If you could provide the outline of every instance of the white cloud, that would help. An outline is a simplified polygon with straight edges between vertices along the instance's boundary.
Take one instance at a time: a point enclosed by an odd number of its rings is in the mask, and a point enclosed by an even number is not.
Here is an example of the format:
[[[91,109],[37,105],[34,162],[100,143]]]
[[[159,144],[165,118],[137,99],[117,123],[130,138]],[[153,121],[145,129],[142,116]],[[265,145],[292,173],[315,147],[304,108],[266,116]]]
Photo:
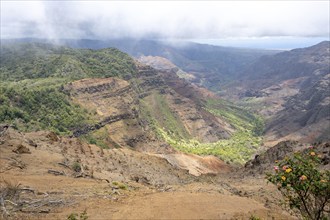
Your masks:
[[[231,38],[277,36],[320,36],[325,37],[329,36],[329,1],[190,1],[98,1],[57,1],[1,1],[1,38],[25,37],[68,38],[99,38],[156,36],[162,38]]]

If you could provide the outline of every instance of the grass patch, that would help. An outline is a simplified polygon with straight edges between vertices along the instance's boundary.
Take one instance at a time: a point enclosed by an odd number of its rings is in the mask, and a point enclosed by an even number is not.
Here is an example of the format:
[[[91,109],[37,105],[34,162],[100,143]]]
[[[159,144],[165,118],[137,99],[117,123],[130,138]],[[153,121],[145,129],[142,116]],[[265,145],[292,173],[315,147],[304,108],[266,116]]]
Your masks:
[[[116,148],[119,147],[113,141],[110,137],[109,134],[107,127],[106,126],[104,127],[89,133],[81,136],[80,139],[90,144],[93,144],[98,146],[104,149],[109,149],[109,146],[112,146]]]
[[[125,184],[120,182],[114,181],[112,183],[113,186],[122,190],[128,190],[128,186]]]
[[[191,139],[192,140],[178,140],[174,139],[166,132],[159,128],[158,127],[158,132],[161,134],[165,141],[178,150],[182,152],[191,153],[201,155],[214,155],[218,157],[226,162],[237,164],[244,164],[254,154],[261,142],[261,137],[256,137],[248,133],[240,131],[234,133],[230,139],[224,139],[214,143],[200,143],[199,141]]]
[[[151,127],[155,132],[158,137],[163,138],[162,131],[164,131],[175,140],[187,140],[191,138],[189,134],[182,124],[180,119],[170,108],[167,102],[166,97],[157,93],[153,93],[147,100],[142,100],[140,105],[141,113],[142,117],[146,119]]]
[[[264,121],[261,117],[257,115],[252,113],[246,109],[237,106],[229,102],[224,100],[208,99],[206,105],[206,110],[215,115],[223,118],[226,120],[239,131],[248,132],[248,133],[252,132],[256,136],[262,135],[264,127]]]

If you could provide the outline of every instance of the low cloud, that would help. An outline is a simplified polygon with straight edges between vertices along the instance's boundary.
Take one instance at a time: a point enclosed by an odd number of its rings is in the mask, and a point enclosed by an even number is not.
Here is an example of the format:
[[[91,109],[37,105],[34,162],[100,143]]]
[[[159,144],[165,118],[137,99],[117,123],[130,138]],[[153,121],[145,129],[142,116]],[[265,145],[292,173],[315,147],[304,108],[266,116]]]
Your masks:
[[[140,38],[144,37],[182,39],[231,38],[252,37],[266,37],[287,36],[310,37],[329,37],[329,1],[205,1],[109,1],[103,1],[97,2],[93,1],[28,1],[1,1],[1,38],[12,38],[33,37],[54,39],[67,38],[85,38],[104,39],[124,37],[131,37]]]

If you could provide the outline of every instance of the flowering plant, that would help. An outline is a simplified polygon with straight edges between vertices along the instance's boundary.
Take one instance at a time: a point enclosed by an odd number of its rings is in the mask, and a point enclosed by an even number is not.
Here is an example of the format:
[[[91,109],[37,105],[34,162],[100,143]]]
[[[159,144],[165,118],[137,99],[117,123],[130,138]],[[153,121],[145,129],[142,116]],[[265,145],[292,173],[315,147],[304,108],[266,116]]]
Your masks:
[[[322,219],[326,219],[327,215],[326,212],[329,212],[330,200],[330,170],[325,170],[321,171],[318,167],[320,163],[320,155],[317,155],[312,146],[310,147],[307,152],[300,153],[296,153],[291,157],[286,157],[283,161],[277,162],[274,168],[274,172],[270,174],[267,174],[267,179],[272,183],[276,185],[282,194],[288,201],[290,208],[299,210],[304,218],[317,220]]]

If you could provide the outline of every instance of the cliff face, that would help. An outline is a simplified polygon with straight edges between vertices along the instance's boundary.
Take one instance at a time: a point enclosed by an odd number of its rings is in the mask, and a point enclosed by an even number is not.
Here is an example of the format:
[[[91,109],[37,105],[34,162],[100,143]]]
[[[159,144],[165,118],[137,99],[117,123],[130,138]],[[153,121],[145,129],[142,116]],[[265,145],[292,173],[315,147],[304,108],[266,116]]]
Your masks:
[[[64,90],[68,93],[74,102],[87,109],[94,111],[94,118],[98,123],[77,129],[74,133],[74,137],[93,133],[97,136],[100,133],[106,136],[107,144],[118,146],[128,146],[147,151],[155,152],[172,151],[170,147],[156,135],[158,127],[171,135],[184,139],[193,138],[203,142],[214,142],[221,139],[230,137],[232,129],[229,124],[211,114],[202,108],[201,101],[203,98],[203,93],[175,76],[173,73],[157,71],[151,67],[138,64],[138,72],[135,78],[126,80],[115,77],[107,78],[92,78],[84,79],[72,82],[65,86]]]
[[[325,76],[321,77],[317,80],[312,80],[314,81],[311,86],[300,89],[299,93],[289,98],[284,105],[282,110],[278,112],[268,125],[266,129],[267,134],[271,137],[284,137],[288,139],[301,140],[301,141],[310,142],[330,139],[330,101],[329,90],[330,74],[326,74]]]
[[[266,140],[294,139],[309,142],[319,140],[329,140],[330,114],[329,88],[330,70],[330,42],[327,41],[308,48],[296,49],[271,56],[266,56],[262,58],[245,71],[243,78],[246,82],[237,84],[236,88],[239,94],[240,99],[256,103],[255,110],[262,114],[268,119],[268,123],[266,127]]]

